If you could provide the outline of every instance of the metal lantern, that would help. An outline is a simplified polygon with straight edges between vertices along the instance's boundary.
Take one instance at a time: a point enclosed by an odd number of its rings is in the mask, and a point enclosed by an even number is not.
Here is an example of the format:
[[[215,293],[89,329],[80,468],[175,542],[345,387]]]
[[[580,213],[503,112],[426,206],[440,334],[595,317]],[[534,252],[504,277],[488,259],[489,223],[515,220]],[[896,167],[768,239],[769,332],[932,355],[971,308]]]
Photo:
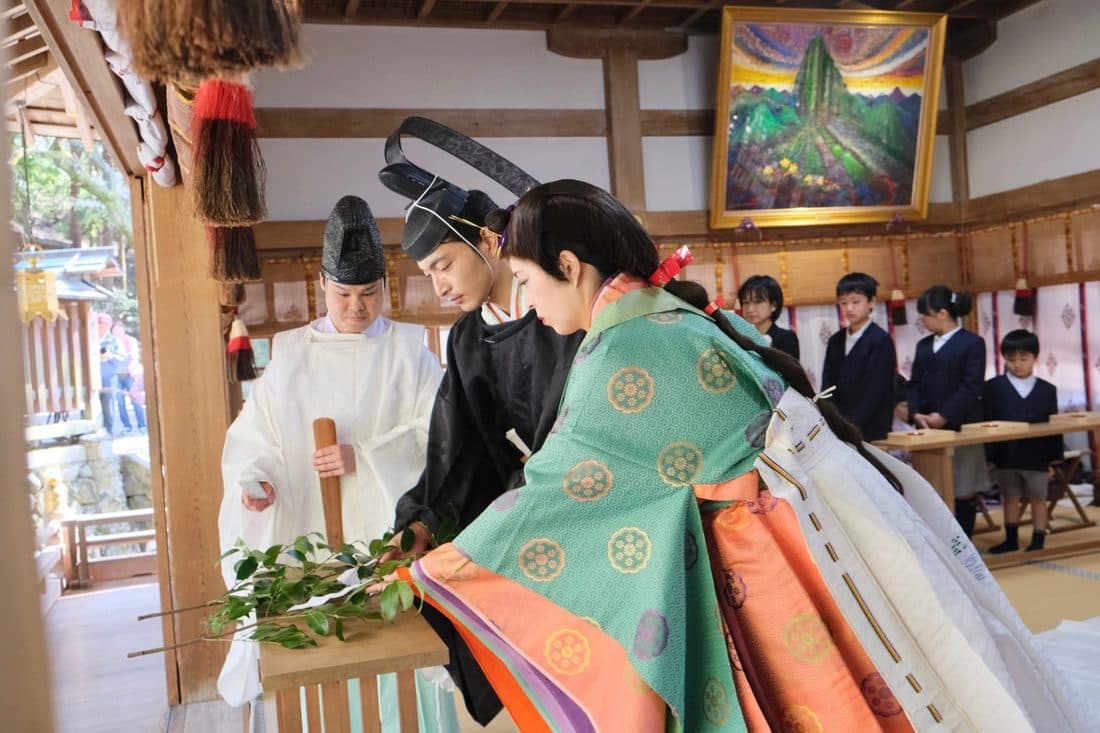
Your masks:
[[[19,316],[24,323],[28,323],[38,316],[50,321],[56,320],[58,316],[67,317],[60,307],[57,292],[56,273],[37,268],[38,258],[32,253],[39,248],[31,244],[28,248],[32,252],[27,258],[28,268],[16,273],[16,287]]]

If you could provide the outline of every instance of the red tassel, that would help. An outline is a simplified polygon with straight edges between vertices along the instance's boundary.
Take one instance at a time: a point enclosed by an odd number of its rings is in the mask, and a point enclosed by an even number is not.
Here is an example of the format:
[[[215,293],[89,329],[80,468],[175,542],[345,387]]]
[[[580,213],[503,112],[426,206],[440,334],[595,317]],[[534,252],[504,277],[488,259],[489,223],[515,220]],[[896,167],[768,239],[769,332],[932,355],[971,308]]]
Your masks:
[[[256,247],[254,233],[251,227],[207,227],[207,238],[211,249],[210,256],[209,272],[212,278],[223,283],[235,283],[260,280],[261,274]]]
[[[891,292],[887,307],[891,318],[891,322],[896,326],[907,324],[907,318],[906,303],[904,293],[899,289],[895,289]]]
[[[196,215],[204,222],[217,226],[248,226],[262,221],[266,216],[264,189],[266,173],[257,140],[257,125],[251,92],[246,86],[217,80],[209,80],[202,83],[196,94],[192,122],[193,147],[191,181],[191,194]]]
[[[68,16],[71,21],[79,25],[94,23],[94,20],[84,3],[80,0],[72,0],[71,9]]]
[[[1013,307],[1013,312],[1017,315],[1030,317],[1035,315],[1035,291],[1029,287],[1026,278],[1019,278],[1016,283],[1015,290],[1015,295]]]
[[[693,260],[693,256],[688,246],[684,245],[663,261],[649,278],[649,282],[654,286],[663,288],[666,284],[676,277],[683,268]]]
[[[724,299],[719,295],[704,308],[704,312],[708,315],[713,315],[718,310],[722,308],[724,304]]]
[[[230,328],[229,340],[227,345],[228,373],[231,382],[246,381],[257,378],[253,353],[247,329],[244,323],[239,317],[235,317]]]

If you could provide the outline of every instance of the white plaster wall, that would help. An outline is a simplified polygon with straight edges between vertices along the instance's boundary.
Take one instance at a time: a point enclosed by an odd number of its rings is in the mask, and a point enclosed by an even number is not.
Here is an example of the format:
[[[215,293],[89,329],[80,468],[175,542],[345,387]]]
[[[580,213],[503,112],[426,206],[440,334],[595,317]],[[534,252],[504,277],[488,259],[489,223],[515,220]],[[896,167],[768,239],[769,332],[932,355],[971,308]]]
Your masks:
[[[602,62],[597,59],[571,59],[547,51],[544,32],[363,26],[330,26],[309,24],[304,27],[304,42],[310,62],[305,68],[291,72],[265,71],[255,75],[256,104],[260,107],[504,108],[603,109],[604,103]]]
[[[384,163],[383,139],[262,139],[261,148],[268,169],[266,193],[270,220],[325,219],[339,197],[346,194],[359,195],[369,202],[376,217],[403,217],[407,200],[389,191],[378,180],[377,173]],[[535,177],[544,181],[567,177],[583,179],[606,189],[610,187],[606,141],[602,138],[486,138],[481,141],[514,162]],[[409,159],[440,175],[468,188],[481,188],[503,206],[516,198],[501,187],[455,159],[416,140],[408,140],[404,148]]]
[[[1100,168],[1100,147],[1097,143],[1096,120],[1100,118],[1100,90],[1096,90],[970,131],[967,137],[970,194],[973,198]]]
[[[689,36],[687,51],[674,58],[638,62],[639,78],[640,108],[645,109],[713,109],[716,102],[715,95],[718,72],[720,45],[717,34],[704,36],[697,35]]]
[[[643,137],[643,157],[646,191],[646,209],[653,211],[696,210],[709,208],[712,142],[710,137]]]
[[[952,186],[950,164],[950,157],[949,138],[945,135],[937,135],[934,139],[932,165],[929,198],[929,203],[950,203],[952,199]]]
[[[1097,35],[1100,30],[1100,3],[1096,0],[1043,0],[1038,3],[999,22],[997,26],[998,39],[989,49],[964,64],[964,83],[967,102],[973,103],[1094,59],[1100,55],[1100,46],[1097,42]]]

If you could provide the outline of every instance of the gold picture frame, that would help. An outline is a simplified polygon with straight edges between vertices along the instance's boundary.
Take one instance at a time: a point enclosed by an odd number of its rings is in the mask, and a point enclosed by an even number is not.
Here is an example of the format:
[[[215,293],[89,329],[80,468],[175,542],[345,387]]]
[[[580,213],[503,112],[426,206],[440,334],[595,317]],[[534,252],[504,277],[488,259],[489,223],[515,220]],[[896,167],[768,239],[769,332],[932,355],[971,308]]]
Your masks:
[[[749,219],[757,226],[795,226],[923,219],[927,211],[947,17],[939,14],[872,11],[813,10],[724,7],[712,171],[710,226],[715,229],[740,227]]]

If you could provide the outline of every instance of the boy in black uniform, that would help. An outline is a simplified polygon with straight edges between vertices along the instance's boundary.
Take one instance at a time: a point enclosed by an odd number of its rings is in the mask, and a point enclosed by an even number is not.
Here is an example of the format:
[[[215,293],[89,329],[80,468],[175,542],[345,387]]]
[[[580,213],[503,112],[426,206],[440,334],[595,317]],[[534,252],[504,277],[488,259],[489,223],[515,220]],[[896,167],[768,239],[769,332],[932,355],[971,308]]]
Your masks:
[[[999,487],[1004,503],[1005,541],[989,550],[994,555],[1018,550],[1018,525],[1021,509],[1021,496],[1030,502],[1033,519],[1033,534],[1026,551],[1043,550],[1047,527],[1047,490],[1052,463],[1061,460],[1063,451],[1062,435],[992,443],[986,446],[987,457],[993,466],[993,477]],[[1036,423],[1049,421],[1050,415],[1058,412],[1056,386],[1034,375],[1034,366],[1039,353],[1039,342],[1035,334],[1024,330],[1014,330],[1003,337],[1000,347],[1006,366],[1006,373],[985,382],[982,401],[987,419]]]
[[[836,390],[832,398],[841,413],[859,428],[865,441],[885,439],[892,426],[895,403],[896,350],[889,334],[871,320],[878,282],[865,273],[850,273],[839,279],[836,290],[838,305],[848,325],[832,335],[828,341],[822,375],[822,391],[834,386]]]

